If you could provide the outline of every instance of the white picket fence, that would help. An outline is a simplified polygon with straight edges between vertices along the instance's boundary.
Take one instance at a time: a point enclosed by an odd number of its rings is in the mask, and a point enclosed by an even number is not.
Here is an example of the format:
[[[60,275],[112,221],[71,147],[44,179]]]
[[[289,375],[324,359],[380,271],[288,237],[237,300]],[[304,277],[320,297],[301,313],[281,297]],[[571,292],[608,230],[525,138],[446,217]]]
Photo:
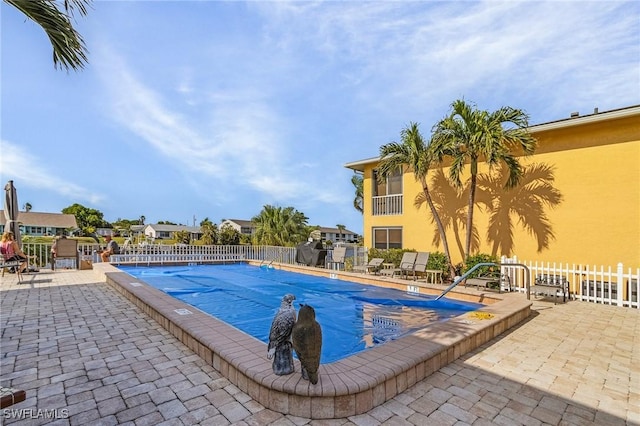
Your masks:
[[[529,282],[533,286],[537,282],[568,283],[569,297],[574,300],[615,305],[640,309],[638,298],[640,291],[640,267],[634,270],[630,267],[625,268],[623,264],[619,263],[614,267],[604,266],[568,264],[545,262],[528,262],[513,258],[501,257],[501,272],[510,278],[512,290],[526,292],[526,270],[521,267],[511,267],[504,264],[522,264],[528,268]]]

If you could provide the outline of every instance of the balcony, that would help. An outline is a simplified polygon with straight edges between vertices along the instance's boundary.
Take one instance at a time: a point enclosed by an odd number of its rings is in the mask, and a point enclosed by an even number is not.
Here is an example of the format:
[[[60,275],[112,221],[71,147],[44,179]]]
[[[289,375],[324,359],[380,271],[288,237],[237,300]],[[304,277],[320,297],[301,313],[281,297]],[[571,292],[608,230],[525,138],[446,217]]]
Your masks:
[[[391,194],[393,195],[380,196],[376,196],[372,197],[372,216],[391,215],[403,215],[403,194]]]

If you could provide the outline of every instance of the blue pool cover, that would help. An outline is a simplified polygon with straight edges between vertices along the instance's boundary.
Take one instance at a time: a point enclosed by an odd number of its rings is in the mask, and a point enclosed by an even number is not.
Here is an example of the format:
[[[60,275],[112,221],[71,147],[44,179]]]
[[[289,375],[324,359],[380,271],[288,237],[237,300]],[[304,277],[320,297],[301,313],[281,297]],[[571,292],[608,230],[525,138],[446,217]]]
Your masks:
[[[288,293],[296,295],[294,305],[298,311],[300,302],[314,307],[317,319],[323,330],[322,363],[329,363],[344,358],[373,346],[401,337],[433,322],[442,321],[479,308],[483,305],[446,299],[435,301],[434,297],[415,294],[379,287],[261,267],[242,264],[225,265],[119,267],[129,274],[267,343],[271,322],[280,305],[281,298]]]

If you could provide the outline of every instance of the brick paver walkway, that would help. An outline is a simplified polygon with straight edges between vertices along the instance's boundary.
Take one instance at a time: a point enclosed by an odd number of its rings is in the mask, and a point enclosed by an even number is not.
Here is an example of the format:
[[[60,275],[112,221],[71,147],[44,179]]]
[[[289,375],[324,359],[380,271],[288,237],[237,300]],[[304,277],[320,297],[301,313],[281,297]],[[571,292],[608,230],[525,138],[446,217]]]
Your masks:
[[[106,284],[96,282],[92,271],[45,271],[27,276],[19,286],[14,275],[5,275],[0,285],[1,311],[0,386],[27,390],[27,400],[0,411],[0,424],[113,425],[228,425],[455,425],[544,425],[640,425],[640,310],[576,302],[556,305],[542,301],[534,302],[534,315],[525,324],[445,367],[391,400],[363,415],[333,420],[310,420],[281,414],[264,408],[232,384]]]

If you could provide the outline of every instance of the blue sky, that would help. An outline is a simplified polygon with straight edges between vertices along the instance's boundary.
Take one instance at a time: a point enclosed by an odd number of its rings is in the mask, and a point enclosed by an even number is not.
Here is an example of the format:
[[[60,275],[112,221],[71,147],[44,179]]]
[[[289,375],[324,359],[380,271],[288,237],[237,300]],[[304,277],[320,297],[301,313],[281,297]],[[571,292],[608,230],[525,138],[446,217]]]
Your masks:
[[[531,125],[565,118],[575,111],[585,114],[640,104],[640,2],[518,2],[406,2],[402,1],[338,2],[95,1],[87,17],[77,17],[75,25],[89,49],[89,64],[80,73],[54,70],[50,45],[42,30],[3,1],[1,5],[1,179],[15,181],[20,204],[31,203],[34,211],[57,212],[75,202],[102,211],[107,221],[145,216],[148,224],[163,220],[192,225],[207,217],[217,224],[222,218],[250,219],[267,204],[298,209],[309,217],[309,224],[333,227],[340,223],[361,234],[363,217],[353,208],[354,189],[344,163],[377,156],[381,145],[398,140],[401,129],[411,122],[419,122],[426,137],[435,123],[449,112],[452,101],[462,98],[490,111],[506,105],[527,111]]]

